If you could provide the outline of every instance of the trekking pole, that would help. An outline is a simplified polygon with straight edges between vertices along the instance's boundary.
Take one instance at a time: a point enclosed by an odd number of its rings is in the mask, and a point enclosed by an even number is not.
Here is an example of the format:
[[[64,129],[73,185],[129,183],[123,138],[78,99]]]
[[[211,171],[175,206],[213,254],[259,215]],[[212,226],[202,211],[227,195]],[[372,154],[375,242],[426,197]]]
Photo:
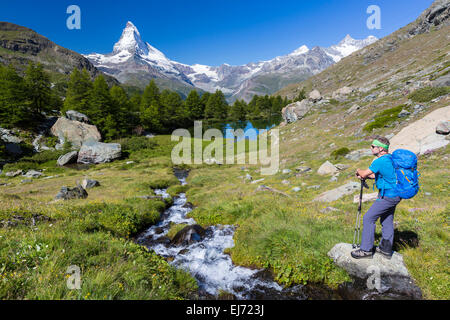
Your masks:
[[[354,236],[353,241],[352,248],[356,248],[360,247],[360,232],[361,218],[362,204],[363,192],[363,188],[369,188],[365,181],[366,180],[361,180],[361,185],[359,201],[358,212],[355,224]]]

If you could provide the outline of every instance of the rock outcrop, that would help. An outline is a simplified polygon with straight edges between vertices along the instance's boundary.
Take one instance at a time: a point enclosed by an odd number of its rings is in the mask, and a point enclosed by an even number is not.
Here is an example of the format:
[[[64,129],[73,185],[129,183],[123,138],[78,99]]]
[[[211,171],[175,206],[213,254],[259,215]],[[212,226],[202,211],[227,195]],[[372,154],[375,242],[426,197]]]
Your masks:
[[[343,197],[344,196],[351,194],[360,189],[360,183],[356,182],[349,182],[344,185],[339,187],[323,193],[314,199],[314,201],[325,202],[330,202],[335,201]]]
[[[426,152],[441,148],[447,145],[450,141],[446,139],[446,135],[438,134],[436,131],[437,126],[441,123],[443,119],[450,119],[450,105],[433,111],[423,118],[411,124],[404,128],[391,139],[390,153],[398,149],[407,149],[417,154],[423,154]]]
[[[93,141],[86,141],[81,147],[78,153],[78,158],[77,162],[84,164],[97,164],[110,162],[121,157],[121,145],[117,143],[104,143]]]
[[[68,164],[73,163],[77,161],[78,153],[78,151],[72,151],[58,158],[57,163],[59,166],[63,166]]]
[[[62,142],[66,139],[71,142],[74,147],[80,147],[84,142],[89,141],[101,141],[101,135],[96,126],[81,122],[77,121],[70,120],[64,117],[60,117],[52,127],[50,131],[53,135],[58,137]]]
[[[66,116],[69,120],[81,122],[86,123],[90,123],[90,121],[88,117],[86,115],[79,112],[72,110],[70,110],[66,112]]]
[[[338,172],[340,170],[330,162],[328,161],[326,161],[326,162],[322,164],[320,168],[318,169],[317,173],[320,175],[334,174]]]
[[[351,251],[355,250],[351,244],[343,243],[339,243],[328,252],[328,256],[333,260],[336,265],[346,270],[352,276],[362,279],[367,280],[368,287],[382,293],[390,291],[404,294],[409,296],[414,299],[420,299],[422,295],[420,289],[414,283],[403,261],[403,256],[395,251],[391,259],[387,259],[376,252],[372,259],[355,259],[351,257]]]
[[[100,185],[99,181],[90,179],[83,179],[81,186],[85,189],[89,189],[100,186]]]
[[[80,199],[84,199],[88,197],[88,193],[86,191],[82,186],[78,186],[74,188],[70,188],[65,186],[63,186],[58,194],[56,195],[55,200],[63,200]]]
[[[284,120],[286,123],[290,123],[295,122],[302,119],[311,109],[312,108],[312,104],[309,100],[305,99],[304,100],[290,104],[284,108],[282,110],[282,116]]]

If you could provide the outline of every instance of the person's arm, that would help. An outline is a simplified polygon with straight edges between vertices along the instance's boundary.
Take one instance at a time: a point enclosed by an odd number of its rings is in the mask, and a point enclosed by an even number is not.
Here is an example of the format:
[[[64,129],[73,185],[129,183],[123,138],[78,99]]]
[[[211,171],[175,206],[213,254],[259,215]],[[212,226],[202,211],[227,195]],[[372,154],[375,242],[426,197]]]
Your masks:
[[[371,179],[375,179],[375,173],[374,173],[369,169],[363,170],[361,169],[357,169],[356,174],[357,177],[361,179],[367,179],[367,178]]]

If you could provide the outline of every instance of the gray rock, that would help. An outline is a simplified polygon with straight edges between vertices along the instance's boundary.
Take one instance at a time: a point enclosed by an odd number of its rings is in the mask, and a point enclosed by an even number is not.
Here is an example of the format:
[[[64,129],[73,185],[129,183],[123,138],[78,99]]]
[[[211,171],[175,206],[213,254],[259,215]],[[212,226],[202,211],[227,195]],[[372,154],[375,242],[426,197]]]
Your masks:
[[[409,116],[411,113],[408,111],[404,109],[398,114],[399,119],[400,118],[401,118]]]
[[[369,193],[363,194],[362,201],[363,202],[375,201],[378,197],[378,192],[374,192],[376,193]],[[359,195],[355,195],[353,201],[353,203],[359,203]]]
[[[281,172],[284,174],[288,174],[291,173],[291,170],[289,169],[285,169]]]
[[[319,185],[315,185],[307,187],[307,189],[313,189],[317,190],[320,189],[321,186]]]
[[[78,153],[78,151],[72,151],[58,158],[57,163],[59,166],[63,166],[67,164],[73,163],[77,161]]]
[[[436,127],[436,133],[439,134],[444,135],[448,135],[450,132],[450,120],[446,120],[439,123]]]
[[[18,144],[22,142],[22,139],[21,139],[13,134],[11,130],[0,128],[0,139],[7,143]]]
[[[81,185],[84,189],[88,189],[100,186],[100,184],[97,180],[87,179],[83,179]]]
[[[409,295],[415,298],[420,298],[421,294],[420,290],[414,283],[404,263],[402,255],[395,251],[391,259],[387,259],[380,254],[375,254],[372,259],[355,259],[351,257],[351,251],[355,250],[351,244],[343,243],[338,243],[327,254],[334,262],[338,266],[346,270],[350,275],[361,279],[368,280],[367,283],[372,286],[368,288],[376,290],[381,293],[389,291],[398,292]],[[376,280],[370,282],[370,280]]]
[[[253,180],[252,176],[250,174],[246,174],[245,179],[246,180],[250,181]]]
[[[201,241],[205,235],[205,229],[204,229],[199,225],[191,225],[184,228],[175,235],[171,242],[171,244],[178,246],[181,245],[187,245],[192,244],[192,243]]]
[[[358,110],[361,109],[361,106],[360,106],[356,104],[354,105],[345,112],[348,114],[352,114]]]
[[[373,156],[373,155],[370,149],[368,148],[366,149],[361,149],[353,151],[346,155],[345,154],[345,158],[354,161],[358,161],[364,157]]]
[[[304,173],[308,172],[312,170],[310,167],[304,166],[299,166],[301,167],[297,167],[295,170],[300,173]]]
[[[77,121],[70,120],[64,117],[57,120],[50,130],[53,135],[58,137],[62,144],[66,139],[71,142],[73,147],[80,147],[84,142],[89,141],[101,141],[101,135],[96,126],[81,122]]]
[[[27,183],[33,182],[32,181],[32,179],[24,179],[20,181],[22,182],[20,183],[24,183],[22,184]]]
[[[360,186],[360,183],[354,182],[349,182],[344,185],[339,187],[323,193],[314,199],[314,201],[323,202],[330,202],[335,201],[347,195],[349,195],[353,193],[358,190],[359,190]]]
[[[377,99],[377,95],[375,94],[370,94],[366,96],[363,100],[365,102],[371,102]]]
[[[336,208],[332,207],[329,206],[329,207],[324,208],[319,211],[322,213],[337,212],[342,211]]]
[[[80,150],[78,154],[78,158],[77,162],[85,164],[94,164],[105,163],[110,162],[121,157],[121,145],[117,143],[104,143],[93,141],[87,141],[82,145]]]
[[[320,175],[324,175],[337,173],[338,172],[338,168],[336,168],[333,164],[328,161],[326,161],[326,162],[322,164],[320,168],[318,169],[317,173]]]
[[[432,82],[432,85],[435,87],[443,87],[450,86],[450,74],[446,74],[446,75],[440,77]]]
[[[66,116],[69,120],[81,122],[86,123],[90,123],[90,121],[88,117],[86,115],[79,112],[72,110],[70,110],[66,112]]]
[[[322,96],[320,92],[316,89],[312,91],[309,95],[309,100],[311,100],[313,102],[317,102],[321,100],[322,98]]]
[[[29,178],[38,178],[43,175],[42,173],[34,170],[29,170],[24,176],[24,177]]]
[[[78,186],[74,188],[70,188],[65,186],[63,186],[58,194],[56,195],[55,200],[63,200],[80,199],[84,199],[88,197],[88,193],[86,191],[82,186]]]
[[[5,176],[8,177],[15,177],[23,174],[23,171],[22,170],[18,170],[14,172],[9,172],[5,173]]]
[[[300,120],[309,112],[312,107],[313,103],[310,101],[306,99],[305,99],[300,102],[295,102],[289,105],[282,109],[282,116],[285,122],[288,123],[296,122],[296,121]]]
[[[351,167],[349,166],[351,165],[341,164],[336,164],[335,166],[338,170],[343,171]]]
[[[299,187],[295,187],[291,190],[294,192],[298,192],[301,191],[301,188]]]

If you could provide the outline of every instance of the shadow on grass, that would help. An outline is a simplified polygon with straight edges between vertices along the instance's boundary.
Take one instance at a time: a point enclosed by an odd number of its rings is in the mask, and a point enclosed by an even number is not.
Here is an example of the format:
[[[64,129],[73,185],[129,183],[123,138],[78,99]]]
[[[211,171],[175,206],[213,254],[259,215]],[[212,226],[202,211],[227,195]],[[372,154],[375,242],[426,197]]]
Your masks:
[[[395,229],[394,232],[394,239],[393,250],[397,251],[404,247],[406,247],[415,248],[419,246],[419,238],[417,233],[413,231],[408,230],[402,231],[397,230],[399,229]],[[381,241],[381,233],[376,233],[375,236],[375,240],[377,240]]]

